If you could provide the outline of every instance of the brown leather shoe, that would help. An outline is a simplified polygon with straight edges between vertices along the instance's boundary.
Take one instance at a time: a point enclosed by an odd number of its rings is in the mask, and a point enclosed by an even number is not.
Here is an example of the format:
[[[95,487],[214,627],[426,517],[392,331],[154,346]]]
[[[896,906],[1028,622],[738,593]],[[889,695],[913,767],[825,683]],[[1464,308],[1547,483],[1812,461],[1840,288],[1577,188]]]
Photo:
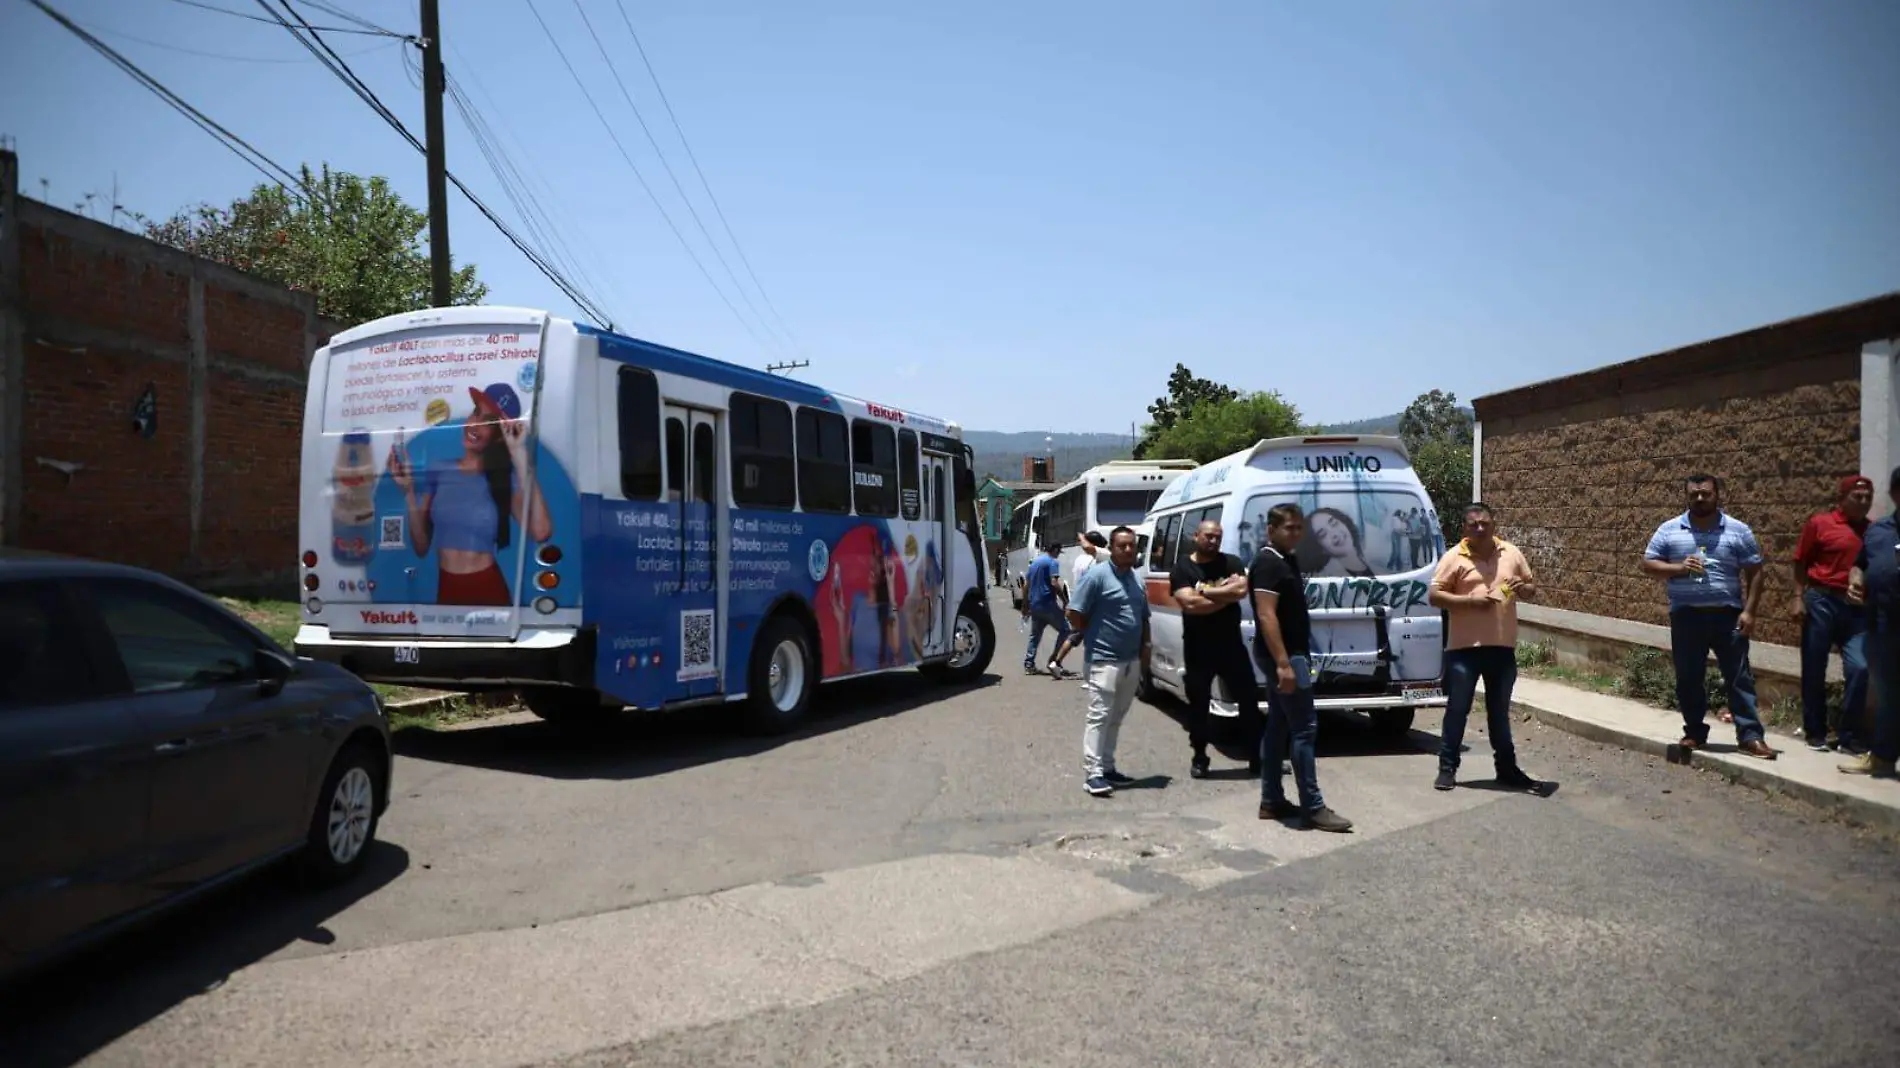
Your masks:
[[[1741,754],[1765,760],[1775,760],[1778,756],[1778,752],[1770,747],[1761,739],[1754,739],[1739,745],[1737,751]]]

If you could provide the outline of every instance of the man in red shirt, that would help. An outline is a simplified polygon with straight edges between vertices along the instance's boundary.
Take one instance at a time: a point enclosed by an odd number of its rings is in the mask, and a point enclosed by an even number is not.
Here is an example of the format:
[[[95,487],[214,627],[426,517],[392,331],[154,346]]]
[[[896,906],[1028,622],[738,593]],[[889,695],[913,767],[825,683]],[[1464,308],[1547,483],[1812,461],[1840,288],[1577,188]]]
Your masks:
[[[1840,650],[1845,682],[1844,710],[1836,732],[1836,750],[1855,755],[1865,752],[1856,736],[1867,698],[1867,667],[1864,650],[1867,623],[1865,609],[1847,599],[1848,579],[1860,550],[1874,496],[1874,486],[1869,478],[1855,474],[1841,480],[1835,509],[1811,517],[1804,527],[1794,554],[1795,617],[1802,621],[1801,689],[1804,717],[1803,735],[1811,751],[1827,751],[1828,720],[1826,671],[1831,651]]]

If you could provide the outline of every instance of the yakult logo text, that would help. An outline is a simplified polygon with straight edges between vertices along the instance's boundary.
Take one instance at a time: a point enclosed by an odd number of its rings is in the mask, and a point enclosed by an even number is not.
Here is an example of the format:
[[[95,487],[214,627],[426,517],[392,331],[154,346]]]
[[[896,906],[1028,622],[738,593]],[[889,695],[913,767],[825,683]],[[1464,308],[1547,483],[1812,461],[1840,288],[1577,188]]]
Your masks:
[[[866,407],[869,414],[876,417],[899,423],[905,423],[905,416],[901,411],[890,409],[874,403],[867,403]]]
[[[361,610],[360,615],[363,623],[367,625],[417,625],[420,621],[413,610],[392,611],[378,610]]]

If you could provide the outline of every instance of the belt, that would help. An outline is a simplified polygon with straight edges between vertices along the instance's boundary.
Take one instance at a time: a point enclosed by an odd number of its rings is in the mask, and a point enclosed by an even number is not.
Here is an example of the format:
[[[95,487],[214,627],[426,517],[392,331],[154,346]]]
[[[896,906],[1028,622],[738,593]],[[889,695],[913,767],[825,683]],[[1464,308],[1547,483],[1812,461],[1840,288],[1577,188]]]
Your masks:
[[[1845,600],[1847,596],[1847,588],[1815,583],[1810,583],[1808,588],[1825,596]]]
[[[1695,605],[1693,606],[1683,606],[1673,610],[1706,614],[1729,613],[1738,613],[1743,610],[1737,606],[1719,605]]]

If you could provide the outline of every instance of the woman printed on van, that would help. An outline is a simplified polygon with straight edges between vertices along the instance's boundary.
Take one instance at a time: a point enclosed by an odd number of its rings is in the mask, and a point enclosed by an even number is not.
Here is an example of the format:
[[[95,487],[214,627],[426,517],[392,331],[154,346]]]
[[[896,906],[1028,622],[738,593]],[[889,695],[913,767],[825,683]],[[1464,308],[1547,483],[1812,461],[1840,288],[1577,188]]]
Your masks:
[[[1327,562],[1312,571],[1317,576],[1375,577],[1374,569],[1365,561],[1362,538],[1357,526],[1344,512],[1332,507],[1319,507],[1308,513],[1308,529],[1311,542],[1318,545]]]
[[[406,443],[398,442],[391,450],[387,471],[405,497],[410,543],[419,558],[437,550],[438,574],[437,604],[503,606],[513,603],[497,556],[511,541],[510,520],[517,521],[534,542],[547,542],[553,534],[551,518],[528,465],[526,426],[521,420],[521,402],[511,386],[499,382],[482,391],[469,387],[474,410],[463,424],[462,454],[452,460],[429,461],[419,474],[410,460]]]

